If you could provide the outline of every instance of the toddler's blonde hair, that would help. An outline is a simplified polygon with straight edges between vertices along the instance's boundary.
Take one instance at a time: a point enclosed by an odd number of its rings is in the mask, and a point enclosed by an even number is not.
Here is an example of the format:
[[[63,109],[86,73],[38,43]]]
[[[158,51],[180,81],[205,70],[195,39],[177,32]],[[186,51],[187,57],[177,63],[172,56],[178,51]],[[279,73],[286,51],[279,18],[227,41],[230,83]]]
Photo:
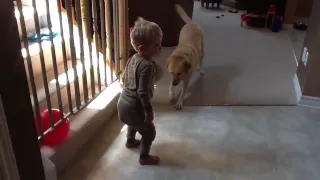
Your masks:
[[[131,31],[130,34],[131,43],[133,47],[137,52],[138,50],[138,46],[141,45],[148,45],[152,43],[156,37],[161,36],[162,36],[162,31],[160,27],[155,23],[150,21],[148,21],[141,17],[139,17],[136,21],[134,26]]]

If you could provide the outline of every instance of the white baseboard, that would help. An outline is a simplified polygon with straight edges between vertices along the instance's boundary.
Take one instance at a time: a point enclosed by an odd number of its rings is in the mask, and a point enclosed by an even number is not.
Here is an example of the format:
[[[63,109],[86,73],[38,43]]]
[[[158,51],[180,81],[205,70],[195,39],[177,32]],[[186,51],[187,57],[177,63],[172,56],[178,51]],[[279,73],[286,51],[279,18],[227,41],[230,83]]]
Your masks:
[[[320,108],[320,98],[318,97],[305,96],[303,95],[302,94],[299,81],[297,75],[295,75],[293,80],[294,88],[296,95],[296,97],[298,102],[298,106],[305,106],[309,107]]]
[[[306,96],[302,96],[300,100],[298,105],[303,106],[313,107],[316,108],[320,108],[320,98],[316,97]]]
[[[283,23],[282,27],[288,29],[293,28],[293,23],[285,23],[287,22]]]
[[[42,160],[44,169],[44,173],[45,173],[46,180],[58,180],[57,176],[57,172],[55,166],[55,164],[47,157],[44,155],[40,155],[42,156]]]
[[[293,78],[294,92],[295,90],[296,97],[296,101],[298,105],[300,100],[301,100],[302,94],[300,84],[296,73]]]

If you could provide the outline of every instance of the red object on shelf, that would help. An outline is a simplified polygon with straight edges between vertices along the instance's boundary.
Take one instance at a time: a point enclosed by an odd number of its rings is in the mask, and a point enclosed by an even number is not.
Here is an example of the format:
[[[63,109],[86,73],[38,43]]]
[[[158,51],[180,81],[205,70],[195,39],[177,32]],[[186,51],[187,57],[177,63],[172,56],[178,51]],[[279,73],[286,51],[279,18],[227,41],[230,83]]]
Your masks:
[[[247,17],[246,19],[247,15],[248,14],[242,14],[241,16],[241,20],[244,21],[246,21]]]
[[[270,5],[268,9],[268,13],[275,13],[276,11],[276,6],[274,5]]]
[[[281,23],[282,21],[283,23],[283,19],[284,19],[282,15],[280,18]]]
[[[57,126],[52,132],[48,134],[40,141],[40,145],[46,145],[51,147],[55,147],[59,146],[62,142],[66,140],[67,137],[70,129],[70,124],[69,119],[66,119],[66,120]],[[44,132],[50,128],[51,126],[48,109],[41,111],[40,115],[41,117],[41,123],[43,132]],[[60,121],[63,117],[61,117],[60,112],[58,109],[53,109],[51,110],[52,114],[53,122],[56,123]],[[38,123],[36,117],[34,118],[37,133],[38,137],[40,134]]]

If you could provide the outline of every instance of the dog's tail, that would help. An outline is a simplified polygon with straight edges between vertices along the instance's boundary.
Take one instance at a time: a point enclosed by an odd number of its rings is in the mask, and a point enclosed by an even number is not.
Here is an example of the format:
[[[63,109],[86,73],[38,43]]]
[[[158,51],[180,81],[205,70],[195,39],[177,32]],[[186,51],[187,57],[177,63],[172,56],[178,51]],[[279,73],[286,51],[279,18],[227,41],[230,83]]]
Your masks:
[[[192,21],[192,20],[187,14],[183,8],[178,4],[175,4],[175,8],[180,17],[182,18],[185,23],[188,23]]]

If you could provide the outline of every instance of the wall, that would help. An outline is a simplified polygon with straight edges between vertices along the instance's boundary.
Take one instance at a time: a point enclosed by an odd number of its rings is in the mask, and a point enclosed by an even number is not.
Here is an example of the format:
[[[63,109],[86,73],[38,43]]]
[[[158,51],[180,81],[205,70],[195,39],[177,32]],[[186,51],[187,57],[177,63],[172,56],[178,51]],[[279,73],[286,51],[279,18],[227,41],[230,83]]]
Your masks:
[[[286,23],[293,23],[293,20],[294,22],[296,16],[301,17],[308,17],[310,16],[314,0],[287,0],[286,11],[285,15],[285,19]]]
[[[161,44],[165,47],[169,47],[176,46],[178,43],[180,30],[184,24],[183,20],[179,17],[174,8],[174,4],[176,3],[181,5],[189,16],[192,18],[194,4],[194,0],[160,0],[156,1],[146,0],[142,0],[130,1],[128,2],[129,8],[129,26],[132,26],[135,20],[140,16],[156,23],[160,26],[163,32],[164,36]],[[145,11],[141,11],[142,8]]]
[[[320,50],[319,52],[320,46],[320,21],[318,17],[320,16],[320,1],[315,1],[313,5],[312,12],[308,23],[309,25],[305,39],[304,46],[308,48],[309,53],[309,57],[306,67],[300,60],[297,72],[303,96],[307,96],[320,97],[320,79],[319,81],[320,73]]]
[[[313,0],[299,0],[296,11],[295,16],[302,17],[309,17],[311,14],[313,2]]]
[[[299,0],[287,0],[285,15],[285,22],[288,23],[292,23],[294,21],[295,15],[296,10],[298,5]]]

